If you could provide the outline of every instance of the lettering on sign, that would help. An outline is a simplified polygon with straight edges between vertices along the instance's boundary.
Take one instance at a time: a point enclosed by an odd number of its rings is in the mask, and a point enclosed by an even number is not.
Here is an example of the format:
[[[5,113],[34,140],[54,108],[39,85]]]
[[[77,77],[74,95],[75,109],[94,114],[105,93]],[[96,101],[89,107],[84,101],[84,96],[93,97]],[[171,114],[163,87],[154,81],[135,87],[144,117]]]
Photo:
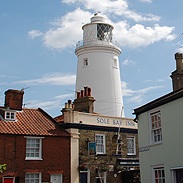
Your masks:
[[[97,125],[98,124],[107,125],[114,126],[118,126],[125,127],[123,126],[132,127],[136,127],[136,123],[132,122],[134,121],[127,120],[117,119],[105,118],[100,117],[96,118]]]
[[[144,147],[140,147],[139,149],[139,152],[149,151],[150,149],[150,147],[148,146]]]
[[[110,124],[109,121],[109,119],[103,118],[97,118],[97,123],[104,124]]]

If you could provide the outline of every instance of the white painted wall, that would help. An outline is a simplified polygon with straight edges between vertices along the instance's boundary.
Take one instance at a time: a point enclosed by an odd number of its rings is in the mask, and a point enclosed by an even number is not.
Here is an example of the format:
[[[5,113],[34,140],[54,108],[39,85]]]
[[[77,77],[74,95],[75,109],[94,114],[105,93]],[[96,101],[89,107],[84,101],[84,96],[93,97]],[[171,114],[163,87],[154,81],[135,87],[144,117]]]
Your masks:
[[[116,116],[120,117],[123,106],[121,86],[120,70],[119,65],[119,54],[121,53],[121,49],[111,43],[113,42],[105,41],[101,41],[97,39],[97,22],[92,22],[83,26],[84,32],[84,40],[83,44],[76,48],[75,52],[78,58],[77,74],[76,83],[76,91],[81,91],[86,85],[92,89],[92,95],[96,101],[94,105],[94,111],[98,113],[110,116]],[[85,67],[84,64],[84,59],[88,59],[89,65]],[[117,67],[114,66],[114,61],[116,59]],[[101,24],[101,17],[99,22]],[[105,24],[107,23],[102,22]],[[123,115],[124,117],[124,112]]]
[[[140,148],[145,147],[149,147],[149,151],[139,152],[140,161],[141,177],[142,183],[152,183],[152,167],[160,164],[164,165],[165,169],[166,183],[172,183],[171,169],[175,169],[178,167],[183,167],[183,157],[182,159],[183,151],[182,135],[183,125],[183,115],[182,111],[183,107],[183,97],[174,101],[159,107],[161,114],[162,127],[163,143],[155,145],[151,145],[150,141],[149,120],[149,114],[150,113],[146,112],[140,115],[138,121],[138,128],[139,134],[138,132],[139,146]]]

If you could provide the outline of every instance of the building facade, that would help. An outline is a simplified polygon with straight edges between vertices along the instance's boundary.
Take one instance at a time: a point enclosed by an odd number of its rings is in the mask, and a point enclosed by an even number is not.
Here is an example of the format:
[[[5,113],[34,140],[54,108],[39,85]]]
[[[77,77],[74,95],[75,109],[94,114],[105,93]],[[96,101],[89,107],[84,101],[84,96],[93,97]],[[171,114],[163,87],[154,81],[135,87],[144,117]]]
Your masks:
[[[183,150],[182,137],[183,119],[182,111],[183,105],[183,84],[182,80],[183,76],[183,53],[175,53],[176,65],[176,69],[171,75],[173,86],[173,92],[172,92],[133,110],[136,115],[136,119],[138,123],[139,152],[140,164],[141,179],[142,183],[154,183],[158,182],[175,183],[181,183],[183,179],[183,163],[182,156]]]
[[[65,105],[65,108],[62,109],[62,115],[55,118],[58,123],[64,128],[68,130],[75,138],[74,144],[71,143],[71,149],[73,149],[73,155],[78,157],[78,162],[74,162],[72,166],[76,176],[75,183],[108,183],[115,182],[124,183],[136,181],[138,182],[139,178],[138,142],[137,125],[132,119],[128,118],[122,118],[102,115],[94,112],[93,104],[95,100],[91,95],[91,89],[86,86],[83,93],[83,90],[77,93],[77,99],[75,99],[73,103],[69,100]]]
[[[6,170],[0,173],[0,182],[5,183],[39,183],[44,182],[67,183],[71,183],[70,158],[70,134],[59,126],[56,121],[40,108],[36,109],[32,109],[22,108],[22,104],[24,91],[14,90],[7,90],[5,93],[5,105],[0,108],[0,148],[1,146],[0,155],[0,164],[6,164]]]

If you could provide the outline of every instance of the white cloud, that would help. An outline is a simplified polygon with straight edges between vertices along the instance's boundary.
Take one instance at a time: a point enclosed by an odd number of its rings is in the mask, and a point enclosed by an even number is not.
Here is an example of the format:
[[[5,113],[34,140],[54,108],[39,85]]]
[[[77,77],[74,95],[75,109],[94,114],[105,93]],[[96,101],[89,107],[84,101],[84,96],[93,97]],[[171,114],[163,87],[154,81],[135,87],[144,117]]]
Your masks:
[[[126,65],[134,65],[136,63],[134,61],[126,59],[126,61],[125,59],[122,63],[122,65],[128,66]]]
[[[33,39],[36,37],[43,36],[43,33],[41,31],[37,30],[32,30],[28,32],[28,36]]]
[[[47,101],[35,100],[30,100],[26,102],[24,107],[31,108],[41,108],[46,111],[47,111],[49,115],[50,111],[57,110],[58,110],[59,113],[59,110],[57,109],[61,109],[63,108],[65,103],[68,99],[68,98],[72,100],[73,100],[74,96],[74,94],[65,94],[57,96],[56,96],[50,99],[47,99]]]
[[[119,21],[121,22],[115,23],[114,36],[115,40],[118,40],[119,44],[123,46],[127,46],[133,48],[144,46],[147,46],[153,43],[157,42],[161,40],[170,41],[174,39],[175,39],[176,36],[172,34],[174,27],[162,26],[160,26],[157,24],[152,27],[146,27],[140,24],[137,24],[131,27],[130,26],[130,25],[123,21]]]
[[[74,85],[76,80],[76,76],[74,75],[69,74],[63,75],[64,74],[53,73],[55,74],[46,75],[40,78],[36,79],[29,80],[25,80],[17,81],[13,82],[13,84],[18,84],[35,85],[44,84],[57,85],[61,86],[68,85]]]
[[[150,93],[151,91],[161,89],[164,87],[162,86],[152,86],[141,89],[135,91],[128,88],[128,84],[124,81],[122,83],[122,93],[124,97],[128,97],[128,102],[131,103],[141,103],[143,100],[145,96],[146,95]]]
[[[134,11],[135,10],[130,10],[128,6],[128,2],[125,0],[104,0],[100,1],[96,0],[64,0],[61,2],[69,4],[72,3],[77,3],[77,2],[83,5],[86,9],[90,10],[94,10],[96,12],[100,11],[101,12],[105,14],[112,14],[120,16],[125,16],[123,17],[128,18],[138,22],[141,21],[159,21],[160,17],[152,14],[143,15]]]
[[[56,25],[59,27],[53,28],[52,28],[45,33],[43,37],[44,43],[46,47],[50,47],[56,49],[60,49],[65,48],[71,46],[75,46],[76,43],[82,39],[82,28],[81,30],[82,25],[82,21],[87,22],[90,18],[92,16],[91,13],[84,11],[78,8],[75,11],[68,13],[59,20],[52,22],[52,25]]]
[[[183,53],[183,46],[179,48],[178,49],[177,51]]]
[[[117,40],[120,46],[124,46],[132,48],[135,48],[149,45],[162,40],[169,41],[175,39],[175,35],[172,32],[174,31],[174,27],[162,26],[158,25],[158,24],[146,27],[145,25],[139,24],[131,25],[125,21],[119,21],[122,15],[129,18],[137,22],[144,21],[159,21],[161,18],[152,14],[142,15],[141,14],[129,9],[128,4],[126,0],[114,0],[116,1],[108,0],[99,1],[97,0],[63,0],[62,3],[68,3],[66,4],[77,3],[81,3],[84,7],[85,10],[78,8],[72,12],[67,13],[62,17],[51,23],[51,28],[44,33],[38,30],[29,31],[29,35],[32,39],[42,35],[42,39],[45,46],[49,48],[58,50],[73,46],[75,46],[78,41],[82,40],[82,22],[86,23],[89,22],[93,14],[88,11],[94,10],[95,12],[100,11],[105,14],[101,14],[103,15],[109,23],[110,23],[115,27],[113,32],[114,38],[113,40]],[[115,23],[109,18],[112,17],[117,20]]]

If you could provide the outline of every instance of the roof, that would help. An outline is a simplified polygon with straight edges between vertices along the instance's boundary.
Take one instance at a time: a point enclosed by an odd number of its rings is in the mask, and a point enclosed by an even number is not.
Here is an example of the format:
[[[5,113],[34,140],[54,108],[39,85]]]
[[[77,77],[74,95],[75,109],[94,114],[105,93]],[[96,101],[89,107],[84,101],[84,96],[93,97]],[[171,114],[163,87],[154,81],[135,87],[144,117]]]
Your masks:
[[[70,135],[66,130],[59,127],[55,120],[44,111],[41,109],[40,108],[36,109],[31,109],[23,108],[22,111],[17,111],[16,114],[16,121],[9,121],[2,119],[0,119],[0,134],[28,135],[43,136],[70,136]],[[1,111],[3,109],[5,109],[0,107]]]
[[[134,114],[138,115],[140,114],[148,111],[155,108],[168,103],[178,99],[182,97],[183,97],[183,88],[180,89],[176,91],[174,91],[163,96],[148,103],[138,108],[134,109]]]
[[[62,115],[58,115],[60,116],[57,116],[53,119],[58,123],[64,123],[64,116]]]

